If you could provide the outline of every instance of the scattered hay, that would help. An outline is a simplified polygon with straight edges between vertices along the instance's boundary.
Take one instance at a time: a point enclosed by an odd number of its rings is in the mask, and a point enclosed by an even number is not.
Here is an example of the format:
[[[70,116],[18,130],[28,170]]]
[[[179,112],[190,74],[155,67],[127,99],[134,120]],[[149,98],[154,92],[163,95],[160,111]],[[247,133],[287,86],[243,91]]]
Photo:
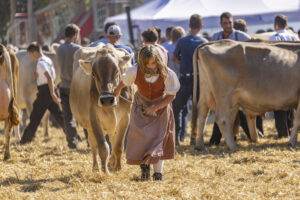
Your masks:
[[[264,120],[264,126],[266,137],[261,139],[258,143],[250,143],[241,131],[241,136],[238,137],[238,150],[230,153],[223,141],[219,146],[206,147],[205,151],[197,151],[189,145],[189,138],[178,149],[175,159],[165,162],[163,182],[140,182],[140,167],[126,164],[125,155],[122,159],[122,170],[118,172],[112,172],[110,176],[100,172],[92,173],[92,157],[85,141],[81,142],[78,151],[68,149],[64,134],[61,130],[50,127],[50,138],[44,139],[40,130],[38,131],[35,142],[24,146],[19,146],[13,137],[11,149],[11,159],[6,162],[0,161],[0,199],[300,199],[300,157],[299,149],[292,150],[286,145],[287,139],[275,140],[277,134],[274,128],[274,121]],[[205,141],[208,141],[213,126],[209,125],[206,129]],[[0,148],[3,148],[4,136],[0,134]],[[0,159],[4,158],[2,151]],[[79,134],[84,137],[83,131]]]

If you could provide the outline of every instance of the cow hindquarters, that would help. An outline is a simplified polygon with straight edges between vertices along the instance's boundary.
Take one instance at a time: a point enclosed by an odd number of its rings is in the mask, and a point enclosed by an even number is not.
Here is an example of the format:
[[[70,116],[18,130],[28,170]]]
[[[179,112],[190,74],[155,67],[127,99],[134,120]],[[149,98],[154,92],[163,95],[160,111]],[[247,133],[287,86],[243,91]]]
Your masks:
[[[295,114],[293,126],[290,139],[289,142],[290,145],[294,148],[296,147],[297,137],[298,135],[298,131],[300,127],[300,100],[299,98],[298,103],[297,109]]]
[[[8,86],[7,82],[4,80],[0,80],[0,120],[6,119],[9,115],[9,107],[11,100],[11,91]]]

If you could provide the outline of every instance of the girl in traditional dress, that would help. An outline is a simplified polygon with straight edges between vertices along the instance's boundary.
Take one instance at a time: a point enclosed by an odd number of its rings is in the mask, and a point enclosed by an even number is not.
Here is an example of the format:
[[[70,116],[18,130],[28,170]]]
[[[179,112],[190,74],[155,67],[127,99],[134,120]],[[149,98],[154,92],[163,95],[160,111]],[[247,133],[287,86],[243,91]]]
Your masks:
[[[138,65],[130,68],[123,74],[122,81],[115,90],[115,95],[118,96],[123,88],[132,84],[136,84],[138,90],[135,95],[133,107],[131,113],[130,123],[127,141],[127,148],[126,153],[127,163],[133,165],[140,165],[141,169],[141,180],[150,180],[150,164],[153,164],[154,173],[152,178],[155,180],[162,180],[162,176],[163,160],[174,158],[175,148],[175,128],[173,112],[171,103],[175,98],[176,92],[180,89],[180,84],[175,73],[171,70],[163,63],[158,51],[154,45],[145,45],[140,51],[138,57]]]

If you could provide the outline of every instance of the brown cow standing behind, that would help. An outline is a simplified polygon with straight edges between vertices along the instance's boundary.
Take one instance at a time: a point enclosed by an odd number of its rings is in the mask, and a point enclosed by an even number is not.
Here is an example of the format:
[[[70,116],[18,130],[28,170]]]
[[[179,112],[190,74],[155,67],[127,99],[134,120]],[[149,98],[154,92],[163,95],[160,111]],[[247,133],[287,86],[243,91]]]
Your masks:
[[[199,137],[197,141],[197,148],[204,148],[203,131],[207,114],[209,109],[214,109],[216,114],[216,120],[225,139],[226,143],[230,149],[235,149],[236,145],[233,139],[233,133],[236,132],[234,122],[237,110],[241,107],[245,112],[250,132],[251,139],[257,142],[257,134],[255,124],[255,119],[253,116],[277,109],[287,110],[298,106],[295,117],[294,124],[290,140],[290,145],[295,146],[300,125],[300,119],[299,94],[300,88],[299,84],[300,76],[300,62],[299,57],[300,43],[284,42],[261,42],[257,41],[247,42],[238,42],[227,40],[223,40],[212,43],[208,43],[198,47],[194,54],[194,62],[199,62],[198,66],[200,83],[200,98],[197,106],[199,110],[199,119],[198,123],[199,127]],[[195,83],[197,84],[196,78]]]
[[[16,103],[17,92],[16,88],[18,80],[18,61],[15,55],[12,50],[6,48],[0,43],[0,120],[5,120],[5,145],[4,160],[10,158],[10,134],[13,126],[18,125],[20,121],[19,116],[19,112]]]
[[[70,104],[73,115],[78,123],[88,131],[88,139],[91,146],[93,161],[93,171],[98,171],[97,152],[101,158],[102,170],[107,173],[109,172],[107,165],[109,156],[109,147],[105,138],[105,134],[108,134],[112,145],[111,167],[116,170],[121,170],[121,156],[123,149],[123,141],[129,122],[131,107],[131,103],[120,98],[118,106],[116,98],[113,94],[115,88],[120,82],[122,73],[124,73],[125,68],[130,66],[132,55],[126,51],[121,49],[115,49],[110,43],[106,47],[102,48],[98,46],[93,48],[82,48],[76,51],[74,55],[73,77],[70,90]],[[121,95],[130,101],[133,99],[133,88],[127,87],[122,90]],[[80,67],[76,67],[79,61]]]

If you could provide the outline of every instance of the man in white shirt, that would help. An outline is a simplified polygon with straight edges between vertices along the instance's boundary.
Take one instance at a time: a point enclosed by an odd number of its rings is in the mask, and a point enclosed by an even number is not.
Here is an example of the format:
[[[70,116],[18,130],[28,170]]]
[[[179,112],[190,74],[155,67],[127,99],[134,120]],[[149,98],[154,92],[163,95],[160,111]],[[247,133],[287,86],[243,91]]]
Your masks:
[[[297,34],[293,34],[287,30],[286,29],[288,20],[286,16],[284,15],[278,15],[275,17],[274,24],[274,29],[275,29],[277,33],[269,38],[269,40],[278,41],[299,41],[299,40],[296,35]]]
[[[276,128],[278,133],[278,138],[284,137],[288,137],[290,134],[290,129],[293,125],[293,122],[294,114],[293,110],[283,111],[285,110],[277,110],[279,111],[274,111],[275,125]],[[299,39],[293,34],[287,30],[286,29],[288,20],[286,16],[284,15],[277,15],[274,20],[274,29],[275,29],[277,33],[269,38],[269,40],[278,41],[299,41]]]
[[[42,118],[47,109],[49,110],[61,127],[64,127],[63,114],[59,106],[61,99],[55,94],[55,86],[54,81],[56,77],[54,67],[51,59],[43,55],[40,47],[35,41],[28,46],[27,51],[29,55],[33,60],[37,61],[37,68],[34,77],[37,81],[38,89],[37,97],[33,104],[33,109],[30,115],[30,121],[29,125],[25,128],[24,133],[21,139],[20,144],[24,144],[28,143],[32,141],[35,135],[35,133]]]

